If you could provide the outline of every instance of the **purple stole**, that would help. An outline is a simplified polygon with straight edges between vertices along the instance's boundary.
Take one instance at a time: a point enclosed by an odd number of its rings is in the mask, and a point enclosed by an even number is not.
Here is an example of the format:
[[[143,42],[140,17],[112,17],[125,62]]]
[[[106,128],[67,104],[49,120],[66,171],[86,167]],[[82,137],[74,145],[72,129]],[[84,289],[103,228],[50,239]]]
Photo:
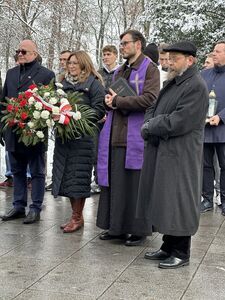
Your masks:
[[[125,169],[141,170],[143,162],[144,142],[141,136],[140,131],[144,118],[144,112],[130,112],[128,117],[127,138],[126,156],[125,165]],[[106,121],[100,133],[99,139],[98,154],[97,175],[98,173],[98,184],[101,186],[109,186],[108,173],[109,153],[111,129],[113,117],[113,110],[110,110],[107,115]],[[151,60],[145,57],[143,61],[137,70],[132,70],[129,80],[130,86],[136,91],[137,95],[142,95],[143,91],[146,74],[147,69]],[[120,68],[115,71],[114,76],[117,74]]]

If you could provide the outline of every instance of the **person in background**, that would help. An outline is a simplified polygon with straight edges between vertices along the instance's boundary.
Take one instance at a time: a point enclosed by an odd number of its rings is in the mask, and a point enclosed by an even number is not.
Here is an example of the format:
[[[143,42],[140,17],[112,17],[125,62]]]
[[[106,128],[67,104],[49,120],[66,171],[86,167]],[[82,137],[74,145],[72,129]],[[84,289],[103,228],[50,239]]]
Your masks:
[[[143,54],[144,54],[150,58],[156,65],[158,65],[159,55],[159,53],[157,45],[155,43],[151,43],[147,45],[143,52]]]
[[[210,53],[206,55],[206,57],[203,67],[205,69],[213,68],[214,66],[213,53]]]
[[[119,66],[117,63],[118,57],[118,51],[115,45],[107,45],[103,47],[102,51],[102,55],[103,67],[98,70],[103,79],[104,85],[107,92],[108,90],[108,89],[112,82],[114,73],[115,71]]]
[[[203,178],[202,196],[203,200],[201,203],[201,211],[202,213],[213,210],[214,184],[215,173],[214,166],[214,154],[217,153],[220,170],[220,196],[222,212],[222,215],[225,216],[225,83],[225,41],[220,41],[216,43],[213,52],[214,67],[202,70],[201,74],[207,85],[209,94],[213,89],[217,102],[216,113],[208,119],[205,128],[204,153]]]
[[[159,44],[159,61],[160,79],[160,88],[162,89],[164,83],[168,78],[169,60],[169,53],[164,51],[165,48],[168,47],[168,44],[164,43],[160,43],[162,44]]]
[[[216,152],[215,151],[214,157],[214,161],[215,179],[215,184],[216,198],[215,203],[219,206],[221,206],[220,193],[220,169],[218,159]],[[204,70],[205,69],[209,69],[214,67],[213,54],[212,52],[208,54],[207,53],[205,61],[203,65]]]
[[[107,45],[103,47],[102,51],[102,55],[103,67],[98,70],[99,74],[102,76],[105,88],[106,93],[107,93],[113,79],[113,75],[115,71],[118,67],[117,61],[118,57],[118,51],[115,45]],[[93,180],[91,184],[91,192],[92,194],[96,194],[100,193],[101,190],[98,184],[97,167],[98,146],[99,134],[103,126],[106,116],[104,116],[104,118],[98,122],[99,131],[97,132],[94,140],[95,146],[95,155],[93,173]]]
[[[60,225],[64,233],[70,233],[76,231],[84,226],[83,211],[86,198],[90,198],[90,189],[94,152],[93,154],[94,148],[93,137],[86,135],[77,139],[72,139],[63,143],[63,141],[58,137],[55,141],[53,164],[52,191],[53,197],[62,196],[69,198],[72,210],[72,216],[68,223]],[[95,111],[95,119],[96,123],[103,118],[105,111],[103,103],[105,93],[101,76],[95,69],[89,55],[84,51],[71,52],[67,62],[67,70],[61,83],[63,84],[63,89],[66,93],[71,92],[80,92],[83,102]]]
[[[65,73],[67,70],[67,62],[69,55],[70,57],[71,51],[69,50],[64,50],[60,52],[59,59],[59,71],[57,75],[56,80],[60,82],[60,80],[61,82],[63,78],[65,74]]]
[[[13,208],[2,217],[2,221],[7,221],[25,217],[23,224],[30,224],[40,220],[40,212],[41,212],[45,188],[45,156],[46,146],[44,142],[40,142],[34,146],[26,146],[22,143],[18,141],[18,136],[13,132],[12,128],[8,128],[1,137],[1,142],[5,142],[9,157],[14,182],[13,199]],[[55,74],[51,71],[39,64],[37,60],[38,52],[37,46],[35,42],[31,40],[23,40],[19,45],[19,49],[15,52],[18,56],[18,65],[7,72],[2,96],[4,100],[7,97],[18,97],[18,94],[27,90],[32,83],[47,85],[51,80],[55,78]],[[32,202],[29,207],[29,211],[26,216],[25,211],[27,204],[27,178],[26,174],[28,164],[31,172],[31,183],[32,187],[31,196]]]

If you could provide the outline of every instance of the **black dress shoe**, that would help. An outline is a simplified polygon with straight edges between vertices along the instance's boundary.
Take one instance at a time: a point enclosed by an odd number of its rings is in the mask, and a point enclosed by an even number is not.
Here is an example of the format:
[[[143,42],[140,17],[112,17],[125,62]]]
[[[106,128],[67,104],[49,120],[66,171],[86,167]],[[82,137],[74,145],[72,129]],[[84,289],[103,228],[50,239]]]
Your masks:
[[[125,240],[127,236],[126,234],[116,235],[110,235],[108,231],[104,232],[98,237],[102,240],[111,240],[118,239]]]
[[[144,243],[146,240],[146,236],[140,236],[132,235],[126,240],[125,245],[128,246],[136,246],[144,244]]]
[[[164,260],[169,257],[171,257],[169,256],[171,255],[166,252],[160,249],[154,252],[146,252],[144,258],[152,260]]]
[[[189,265],[189,258],[187,259],[182,259],[172,256],[170,256],[170,257],[159,263],[158,267],[160,268],[167,269],[175,269],[180,267]]]
[[[20,218],[24,218],[25,216],[25,211],[19,210],[15,209],[17,208],[12,208],[14,209],[11,209],[8,213],[3,216],[2,217],[2,221],[7,221],[16,219]]]
[[[37,212],[32,210],[30,211],[29,212],[23,222],[25,224],[31,224],[36,222],[40,220],[40,212]]]

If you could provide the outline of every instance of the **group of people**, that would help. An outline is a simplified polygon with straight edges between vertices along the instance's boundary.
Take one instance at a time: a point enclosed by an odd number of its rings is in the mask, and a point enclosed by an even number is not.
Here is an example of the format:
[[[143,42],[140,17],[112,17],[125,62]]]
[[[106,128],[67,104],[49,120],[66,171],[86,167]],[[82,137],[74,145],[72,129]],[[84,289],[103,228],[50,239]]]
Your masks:
[[[71,233],[84,226],[83,211],[86,198],[90,197],[92,169],[96,162],[95,172],[96,180],[101,188],[96,225],[105,230],[99,237],[102,241],[119,239],[127,246],[143,245],[147,236],[156,231],[163,234],[163,243],[160,249],[154,252],[147,252],[144,257],[151,260],[159,260],[159,267],[169,269],[188,265],[190,257],[191,237],[198,229],[200,213],[212,209],[215,174],[213,160],[214,152],[217,152],[221,172],[220,179],[220,191],[222,206],[222,214],[225,215],[224,167],[225,159],[224,142],[224,126],[225,92],[223,83],[225,66],[225,42],[217,42],[213,52],[214,66],[199,73],[197,66],[197,48],[192,42],[184,41],[170,45],[162,44],[159,49],[153,44],[146,46],[146,40],[140,31],[130,29],[121,34],[119,47],[121,55],[125,61],[123,65],[117,65],[118,51],[114,45],[107,45],[102,49],[103,68],[96,70],[90,57],[85,51],[63,51],[60,56],[63,67],[56,80],[61,82],[66,93],[77,91],[81,93],[83,102],[91,107],[95,113],[95,119],[100,131],[95,137],[87,136],[67,141],[63,144],[61,139],[56,136],[53,162],[52,193],[54,197],[63,196],[70,198],[72,215],[70,220],[60,226],[64,233]],[[12,129],[8,128],[1,136],[1,141],[5,143],[8,152],[14,179],[13,208],[2,217],[3,221],[22,218],[25,225],[39,221],[45,186],[45,143],[39,143],[35,146],[26,146],[19,142]],[[36,44],[28,39],[20,43],[17,51],[19,64],[7,72],[2,98],[9,97],[17,97],[20,92],[27,90],[30,83],[47,84],[56,76],[53,72],[40,65],[37,61],[38,51]],[[208,117],[209,91],[214,90],[218,104],[216,114]],[[26,177],[27,165],[29,165],[31,176],[31,203],[29,213],[25,214],[27,203],[27,181]],[[123,83],[125,95],[116,86],[117,82]],[[200,204],[201,193],[204,199]],[[96,160],[96,150],[99,154]],[[202,163],[204,171],[202,177]]]

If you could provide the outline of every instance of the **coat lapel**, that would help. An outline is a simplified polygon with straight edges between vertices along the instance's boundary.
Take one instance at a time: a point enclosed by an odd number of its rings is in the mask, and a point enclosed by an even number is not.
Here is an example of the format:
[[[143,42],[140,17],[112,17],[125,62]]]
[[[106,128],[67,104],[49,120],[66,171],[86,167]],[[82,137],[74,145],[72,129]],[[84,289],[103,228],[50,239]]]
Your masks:
[[[24,77],[23,77],[21,81],[19,81],[19,85],[18,88],[20,89],[29,82],[32,83],[36,74],[39,72],[40,66],[38,62],[31,68],[30,72],[27,72]]]
[[[10,86],[13,90],[17,91],[17,90],[19,87],[19,83],[20,71],[20,67],[18,66],[17,65],[14,69],[13,73],[11,77],[13,79],[9,80],[12,82],[10,82]],[[15,94],[14,91],[13,94]]]

